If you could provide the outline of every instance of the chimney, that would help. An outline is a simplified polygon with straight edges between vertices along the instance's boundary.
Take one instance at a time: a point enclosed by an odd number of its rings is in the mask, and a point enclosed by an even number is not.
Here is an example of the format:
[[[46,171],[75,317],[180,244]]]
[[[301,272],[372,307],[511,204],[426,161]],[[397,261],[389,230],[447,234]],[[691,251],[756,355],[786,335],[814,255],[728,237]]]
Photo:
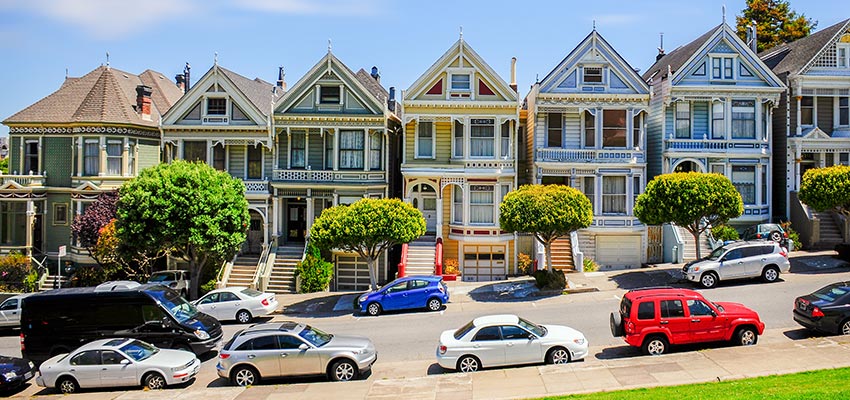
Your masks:
[[[757,24],[755,20],[751,20],[751,39],[752,37],[751,47],[752,51],[757,54],[758,53],[757,32]]]
[[[182,74],[178,74],[175,76],[175,80],[176,84],[181,91],[181,92],[185,94],[186,93],[185,82],[185,76]]]
[[[387,104],[390,111],[394,112],[396,104],[395,95],[396,88],[394,87],[390,87],[389,90],[389,94]]]
[[[371,77],[374,78],[380,85],[380,76],[378,70],[379,69],[375,66],[373,66],[371,70]]]
[[[151,103],[152,105],[151,95],[152,91],[150,87],[143,85],[138,85],[136,88],[137,95],[136,102],[136,110],[139,114],[142,119],[148,121],[152,121],[151,114]]]
[[[285,76],[284,67],[280,65],[279,70],[279,74],[277,82],[277,87],[281,88],[285,93],[287,86],[285,80]]]
[[[191,67],[187,61],[184,68],[184,72],[185,90],[187,91],[191,88],[190,79],[190,71]]]
[[[517,59],[516,57],[512,57],[511,61],[510,78],[510,87],[515,91],[513,92],[517,92],[516,73],[516,65]]]
[[[665,56],[665,52],[663,46],[663,32],[661,32],[660,35],[660,45],[658,48],[658,53],[656,56],[656,60],[657,62],[659,60]]]

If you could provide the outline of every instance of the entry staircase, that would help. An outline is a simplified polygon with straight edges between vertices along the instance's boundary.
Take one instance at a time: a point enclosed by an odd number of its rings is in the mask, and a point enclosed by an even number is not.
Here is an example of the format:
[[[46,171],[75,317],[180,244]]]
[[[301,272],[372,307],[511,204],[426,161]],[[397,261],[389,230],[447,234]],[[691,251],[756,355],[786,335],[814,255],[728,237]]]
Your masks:
[[[558,270],[570,271],[575,270],[575,267],[572,250],[572,244],[570,236],[566,236],[555,240],[551,245],[552,261],[553,269]],[[545,255],[544,257],[544,263],[545,261]]]
[[[238,256],[233,262],[232,268],[227,280],[223,283],[225,287],[249,287],[252,283],[257,269],[260,256],[259,254],[247,254]]]
[[[295,272],[297,263],[301,261],[304,251],[304,243],[291,243],[278,246],[272,269],[266,289],[267,292],[279,294],[290,293],[295,293]]]
[[[812,209],[812,213],[815,219],[819,219],[819,241],[812,246],[816,249],[833,249],[836,244],[842,243],[842,236],[838,226],[835,221],[832,211],[817,212]]]
[[[40,292],[47,291],[57,288],[59,283],[61,282],[61,287],[68,287],[68,278],[70,277],[64,275],[60,277],[56,275],[49,275],[42,277],[43,279],[39,281],[39,288],[38,288]]]
[[[416,275],[433,275],[435,272],[436,246],[436,237],[433,235],[425,235],[409,243],[407,257],[405,265],[405,275],[409,276]]]
[[[680,238],[684,241],[683,258],[685,262],[698,259],[697,258],[695,242],[692,234],[685,228],[677,225],[676,228],[678,231]],[[707,233],[705,232],[700,235],[700,255],[703,257],[707,256],[712,250]]]

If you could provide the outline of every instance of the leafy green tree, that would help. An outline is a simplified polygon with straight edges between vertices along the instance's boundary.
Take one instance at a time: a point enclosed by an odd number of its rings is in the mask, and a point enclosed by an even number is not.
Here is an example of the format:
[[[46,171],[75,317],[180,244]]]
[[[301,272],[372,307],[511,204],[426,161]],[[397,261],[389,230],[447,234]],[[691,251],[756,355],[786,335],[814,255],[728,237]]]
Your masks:
[[[163,164],[143,170],[139,175],[122,186],[118,203],[116,233],[118,240],[124,243],[134,242],[137,247],[147,249],[152,252],[159,251],[188,261],[190,273],[190,297],[197,298],[201,273],[209,265],[231,259],[238,251],[246,238],[249,216],[244,183],[226,173],[216,170],[206,164],[177,161],[168,164]]]
[[[808,36],[817,25],[817,21],[806,18],[804,14],[798,14],[791,9],[788,0],[746,0],[747,7],[742,11],[742,15],[736,17],[737,33],[740,38],[746,41],[748,27],[755,21],[757,26],[757,48],[760,52],[797,39]]]
[[[850,167],[841,165],[831,167],[810,169],[803,175],[800,187],[799,194],[800,200],[804,203],[818,211],[833,210],[850,217]]]
[[[369,267],[370,283],[372,290],[377,290],[377,259],[386,250],[395,245],[409,242],[423,235],[426,230],[426,224],[421,212],[409,204],[397,199],[371,199],[365,198],[347,206],[337,206],[324,210],[311,227],[309,240],[324,250],[335,248],[354,253],[365,259]]]
[[[532,233],[544,246],[546,255],[547,270],[552,272],[552,262],[551,245],[557,239],[568,235],[573,231],[587,227],[591,224],[593,217],[592,205],[587,197],[578,190],[562,185],[524,185],[506,195],[500,206],[500,226],[504,231]]]
[[[743,211],[743,203],[742,198],[729,179],[722,174],[708,173],[688,172],[659,175],[647,184],[645,192],[638,196],[634,209],[634,214],[643,224],[656,225],[671,222],[683,227],[691,233],[698,244],[701,234],[710,226],[725,224],[729,219],[739,217]],[[700,247],[696,246],[697,258],[701,258]]]
[[[334,268],[333,264],[323,259],[319,248],[313,242],[309,242],[307,246],[307,253],[304,261],[299,261],[296,265],[295,275],[300,278],[300,293],[312,293],[327,290],[330,282],[333,276]]]

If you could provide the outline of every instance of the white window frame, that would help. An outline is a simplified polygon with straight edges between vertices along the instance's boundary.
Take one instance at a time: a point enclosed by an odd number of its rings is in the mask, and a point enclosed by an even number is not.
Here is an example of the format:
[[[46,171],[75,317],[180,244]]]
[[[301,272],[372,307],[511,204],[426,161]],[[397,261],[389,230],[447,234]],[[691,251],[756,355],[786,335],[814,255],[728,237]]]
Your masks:
[[[732,126],[729,137],[734,140],[750,140],[757,139],[759,134],[758,129],[757,107],[759,106],[759,103],[753,99],[732,99],[731,102],[732,110],[730,113],[730,119]],[[740,102],[752,102],[752,119],[747,119],[735,118],[735,101]],[[736,132],[734,128],[735,124],[735,121],[749,121],[752,120],[752,136],[740,136],[740,132],[738,132],[738,136],[735,136]]]
[[[836,66],[839,68],[850,68],[850,43],[836,43]]]
[[[469,221],[469,225],[492,225],[497,222],[495,218],[496,212],[496,208],[498,205],[496,198],[497,193],[496,189],[496,185],[488,184],[479,185],[470,185],[468,200],[470,212]],[[485,187],[489,187],[489,192],[491,195],[491,203],[472,203],[472,192],[488,192],[485,190],[474,190],[483,188]],[[489,204],[490,211],[490,221],[474,221],[472,217],[476,214],[472,211],[474,207],[486,208]]]
[[[843,96],[837,96],[834,101],[835,105],[835,127],[850,127],[850,96],[845,95]],[[843,124],[841,120],[841,116],[842,108],[847,115],[847,120]],[[844,103],[842,106],[842,99]]]
[[[100,139],[88,138],[90,139],[84,139],[83,150],[83,176],[98,176],[100,173]],[[92,144],[96,150],[94,158],[97,162],[95,163],[96,167],[95,171],[91,171],[87,170],[86,165],[86,160],[91,157],[86,154],[86,148]]]
[[[727,131],[726,126],[726,102],[722,100],[716,100],[711,102],[710,115],[710,120],[711,138],[714,139],[722,140],[727,138],[726,131]],[[719,124],[720,133],[716,132]]]
[[[674,130],[673,135],[675,139],[693,139],[693,115],[692,102],[688,101],[679,101],[674,103],[674,116],[673,114],[674,122]],[[680,105],[686,105],[688,114],[687,119],[688,123],[687,136],[679,136],[679,132],[678,121],[685,121],[684,118],[679,119],[679,109]]]
[[[203,107],[202,124],[211,124],[216,125],[227,124],[230,119],[230,101],[228,96],[221,94],[217,95],[205,95],[203,98]],[[224,100],[224,114],[209,114],[209,100]]]
[[[601,192],[602,207],[601,214],[608,215],[626,215],[628,210],[628,189],[629,181],[627,176],[623,175],[604,175],[601,177],[602,183],[601,188],[602,194]],[[615,178],[621,178],[623,181],[623,189],[622,193],[605,193],[605,182]],[[611,198],[621,198],[623,203],[623,208],[621,212],[608,210],[605,209],[606,200]]]
[[[582,68],[581,85],[587,85],[598,86],[606,84],[605,74],[605,70],[604,66],[600,65],[591,65],[589,66],[583,66]],[[599,82],[590,82],[586,80],[587,74],[588,69],[599,70],[598,78],[599,76]],[[598,76],[594,74],[593,76]]]
[[[464,194],[463,187],[459,185],[452,185],[452,197],[451,199],[452,203],[451,216],[453,224],[458,224],[463,225],[464,221],[463,219],[464,203]],[[460,194],[460,201],[457,200],[457,195]]]
[[[111,176],[122,176],[124,171],[123,170],[123,157],[124,141],[120,139],[107,139],[106,142],[105,154],[106,156],[106,169],[105,174]],[[110,170],[109,162],[118,160],[118,172],[113,174]],[[118,155],[110,155],[109,152],[110,146],[114,146],[118,144],[119,151]]]
[[[416,125],[415,137],[414,144],[415,147],[414,152],[414,159],[436,159],[436,148],[436,142],[435,138],[436,134],[436,123],[433,121],[418,121]],[[420,134],[422,131],[422,123],[430,124],[431,127],[430,132],[431,136],[430,155],[420,155]]]
[[[501,134],[500,127],[496,118],[475,118],[469,120],[469,158],[482,159],[493,159],[498,157],[496,140],[501,140],[500,137]],[[481,141],[489,140],[491,144],[490,148],[492,154],[488,155],[473,155],[472,152],[474,140]],[[486,137],[472,137],[472,130],[473,126],[484,127],[488,127],[492,128],[492,136],[488,138]],[[484,120],[492,120],[492,124],[480,123],[475,123],[472,121],[481,121]]]
[[[265,153],[261,144],[252,145],[248,144],[245,149],[244,160],[245,169],[244,170],[244,180],[263,180],[265,175],[265,169],[264,171],[265,163]],[[260,160],[259,158],[260,166],[260,176],[257,178],[249,178],[249,161],[248,157],[251,146],[252,147],[258,148],[260,153]],[[306,161],[306,155],[305,157],[305,163]]]
[[[289,164],[291,168],[305,169],[307,165],[308,157],[307,150],[308,152],[307,145],[309,132],[306,130],[295,130],[290,133],[288,140],[288,152]],[[296,150],[292,145],[296,141],[292,140],[295,135],[304,135],[304,142],[303,140],[304,147],[297,149],[304,152],[304,165],[295,165],[293,157],[293,150]],[[247,170],[247,164],[246,166],[246,172]]]
[[[736,79],[735,67],[736,59],[735,55],[721,54],[710,55],[711,65],[711,70],[710,79],[713,81],[728,81]],[[719,67],[719,75],[715,73],[715,69]],[[714,65],[718,63],[718,66]]]
[[[471,92],[472,90],[473,80],[472,73],[463,73],[459,72],[450,74],[449,78],[450,80],[449,85],[450,91],[455,92]],[[459,87],[455,87],[455,76],[460,77],[465,76],[468,78],[467,83],[467,87],[465,88]]]
[[[40,167],[41,161],[41,146],[40,139],[22,139],[24,146],[24,150],[22,156],[23,162],[21,174],[23,175],[27,175],[31,172],[36,175],[41,175]],[[36,153],[33,155],[28,152],[30,144],[35,144]],[[29,165],[31,168],[27,168],[27,164],[33,164],[29,161],[34,157],[36,166]]]

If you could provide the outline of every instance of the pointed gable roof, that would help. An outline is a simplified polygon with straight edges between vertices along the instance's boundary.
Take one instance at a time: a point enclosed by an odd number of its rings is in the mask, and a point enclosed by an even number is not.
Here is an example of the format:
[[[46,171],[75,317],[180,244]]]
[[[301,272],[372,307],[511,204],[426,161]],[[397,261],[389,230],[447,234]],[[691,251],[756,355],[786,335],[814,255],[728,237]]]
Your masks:
[[[276,94],[275,85],[258,78],[252,80],[239,74],[219,66],[215,65],[233,84],[264,116],[268,116],[269,105],[281,94]]]
[[[803,38],[798,39],[792,42],[783,44],[762,52],[759,56],[765,64],[769,66],[778,76],[785,73],[796,74],[801,73],[831,44],[850,28],[850,19],[846,19],[831,26]]]
[[[651,67],[646,70],[642,76],[644,80],[648,82],[650,78],[656,76],[663,77],[667,75],[667,67],[669,66],[674,73],[680,69],[700,48],[704,44],[716,33],[720,30],[723,24],[713,28],[688,44],[679,47],[657,60]]]

